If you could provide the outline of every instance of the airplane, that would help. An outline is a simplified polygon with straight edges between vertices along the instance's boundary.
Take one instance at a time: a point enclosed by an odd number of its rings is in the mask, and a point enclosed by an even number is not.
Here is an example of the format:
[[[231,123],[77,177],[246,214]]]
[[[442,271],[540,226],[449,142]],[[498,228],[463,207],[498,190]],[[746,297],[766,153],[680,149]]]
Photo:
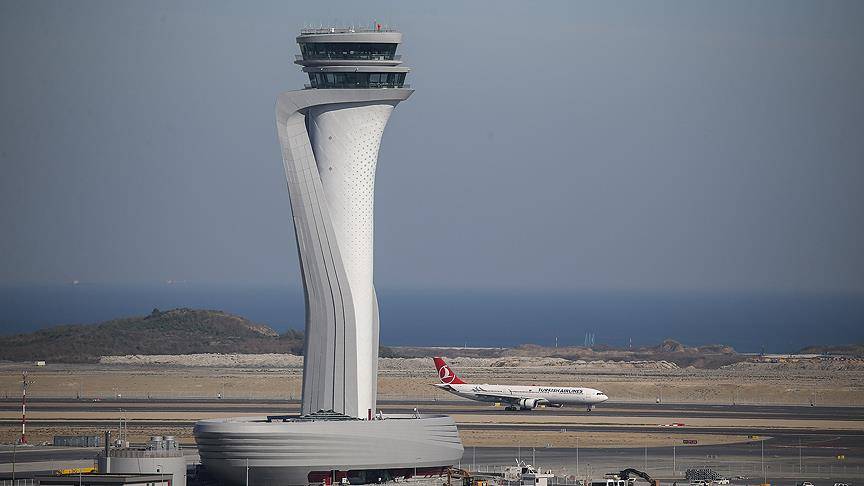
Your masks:
[[[433,357],[434,361],[441,383],[432,385],[458,396],[478,401],[501,403],[506,403],[506,410],[512,411],[521,410],[531,410],[541,405],[559,408],[565,405],[577,404],[587,407],[587,411],[591,411],[596,404],[608,401],[608,396],[601,391],[590,388],[546,386],[526,386],[494,385],[484,384],[480,385],[466,383],[455,374],[441,357]]]

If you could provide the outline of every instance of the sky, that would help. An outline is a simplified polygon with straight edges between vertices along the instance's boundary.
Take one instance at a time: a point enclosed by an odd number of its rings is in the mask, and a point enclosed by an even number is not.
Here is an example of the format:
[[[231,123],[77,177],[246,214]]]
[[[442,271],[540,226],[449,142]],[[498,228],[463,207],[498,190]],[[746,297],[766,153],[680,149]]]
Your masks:
[[[608,290],[726,292],[864,293],[864,3],[859,1],[501,2],[208,2],[2,1],[0,11],[0,284],[83,282],[118,283],[167,281],[280,283],[300,281],[289,203],[274,122],[275,96],[308,83],[292,60],[299,52],[294,38],[302,26],[384,23],[404,31],[402,53],[415,94],[396,108],[383,137],[376,184],[375,281],[379,288]]]

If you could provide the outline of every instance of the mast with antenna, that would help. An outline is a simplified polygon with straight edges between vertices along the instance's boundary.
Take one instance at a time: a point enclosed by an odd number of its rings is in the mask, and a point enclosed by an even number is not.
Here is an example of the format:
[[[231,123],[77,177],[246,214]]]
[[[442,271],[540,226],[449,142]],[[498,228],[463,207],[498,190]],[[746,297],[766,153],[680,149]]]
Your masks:
[[[26,371],[22,371],[22,410],[21,433],[20,444],[27,444],[26,429],[26,393],[28,385],[32,385],[32,380],[28,380],[27,373]]]

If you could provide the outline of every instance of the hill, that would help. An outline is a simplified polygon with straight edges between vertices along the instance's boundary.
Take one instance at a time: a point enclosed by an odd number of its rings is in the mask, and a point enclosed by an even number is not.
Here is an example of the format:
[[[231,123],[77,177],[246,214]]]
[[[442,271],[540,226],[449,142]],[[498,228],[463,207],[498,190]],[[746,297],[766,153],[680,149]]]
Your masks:
[[[562,347],[550,347],[531,344],[525,344],[512,348],[448,348],[394,347],[389,348],[390,357],[404,357],[408,358],[444,355],[483,358],[534,357],[550,357],[561,358],[573,361],[584,360],[651,361],[664,361],[674,363],[681,367],[692,366],[698,368],[712,369],[745,360],[746,357],[736,352],[733,348],[723,345],[707,345],[695,347],[687,346],[671,339],[667,339],[658,345],[633,348],[618,348],[602,345],[591,347],[574,346]]]
[[[831,346],[825,345],[814,345],[803,348],[796,353],[798,354],[809,354],[832,355],[836,355],[860,357],[864,357],[864,343],[860,344],[840,345]]]
[[[144,354],[250,353],[281,353],[302,354],[303,342],[303,333],[291,330],[281,335],[268,326],[254,323],[244,318],[220,311],[180,308],[162,312],[157,309],[147,316],[123,318],[90,325],[66,325],[43,329],[32,333],[7,336],[0,336],[0,360],[17,361],[45,360],[51,362],[97,362],[100,356],[111,355]]]

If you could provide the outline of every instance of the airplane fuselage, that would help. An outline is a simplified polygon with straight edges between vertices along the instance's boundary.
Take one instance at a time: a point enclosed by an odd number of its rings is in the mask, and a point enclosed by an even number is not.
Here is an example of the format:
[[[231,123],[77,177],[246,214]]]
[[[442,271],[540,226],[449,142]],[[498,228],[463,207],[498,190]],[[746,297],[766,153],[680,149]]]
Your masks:
[[[434,361],[441,383],[433,385],[439,388],[461,397],[484,402],[502,403],[506,404],[508,410],[529,410],[541,406],[561,407],[567,405],[579,405],[586,406],[589,411],[597,404],[609,399],[601,390],[582,387],[538,386],[474,384],[466,383],[455,374],[441,357],[433,357]]]
[[[469,399],[487,402],[502,402],[501,396],[509,396],[518,397],[528,400],[537,400],[536,405],[562,406],[567,405],[574,405],[593,406],[609,399],[603,392],[595,389],[580,387],[534,386],[527,386],[478,384],[436,384],[435,386],[454,394]]]

